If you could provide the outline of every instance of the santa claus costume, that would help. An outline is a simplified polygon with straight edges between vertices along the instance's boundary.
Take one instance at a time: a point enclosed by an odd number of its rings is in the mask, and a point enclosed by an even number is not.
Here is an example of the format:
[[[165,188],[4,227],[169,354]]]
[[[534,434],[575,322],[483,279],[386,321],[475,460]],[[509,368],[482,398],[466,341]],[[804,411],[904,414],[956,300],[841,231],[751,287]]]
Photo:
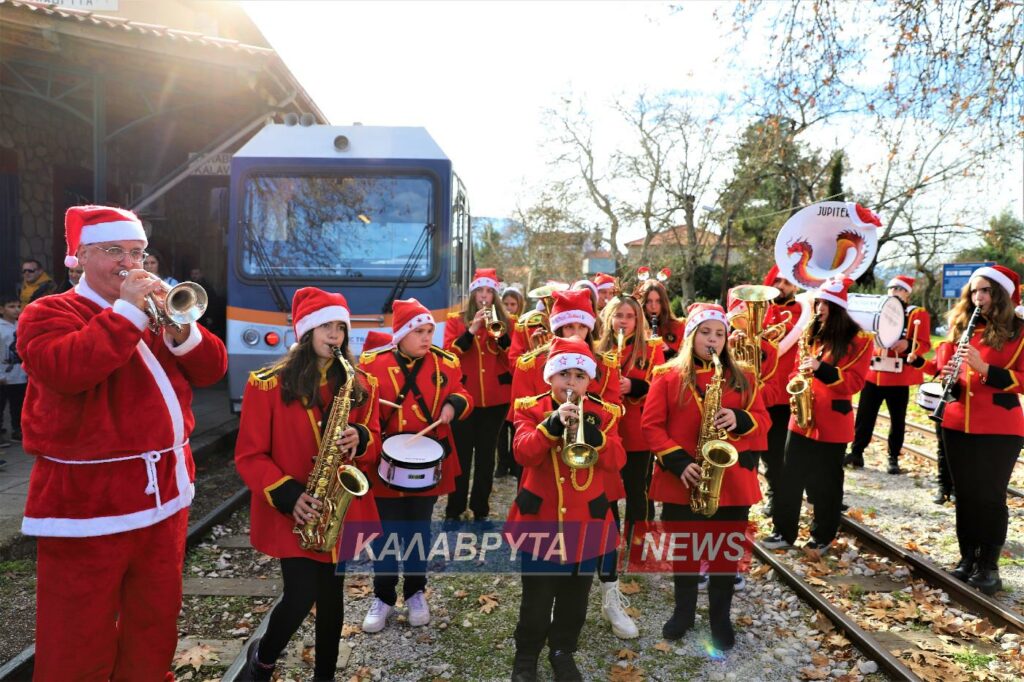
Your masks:
[[[271,614],[266,635],[250,644],[247,673],[251,680],[269,680],[277,659],[315,603],[316,609],[315,679],[334,679],[343,615],[344,589],[344,556],[339,556],[337,545],[313,551],[301,548],[295,526],[313,522],[324,502],[307,495],[307,482],[322,444],[335,395],[350,401],[349,426],[338,443],[343,463],[357,467],[366,477],[373,471],[379,456],[380,441],[377,380],[354,368],[355,362],[348,348],[350,312],[345,296],[306,286],[293,296],[292,317],[297,342],[280,362],[251,374],[246,387],[235,457],[238,472],[252,492],[251,512],[251,542],[255,549],[280,560],[284,586],[282,599]],[[372,492],[353,499],[344,518],[344,531],[362,526],[366,533],[378,518]],[[350,394],[341,395],[350,368],[355,374]],[[337,359],[331,347],[338,348],[347,359],[347,366]]]
[[[25,453],[35,456],[21,532],[37,537],[37,612],[35,680],[161,680],[167,678],[177,639],[176,619],[181,606],[182,572],[189,507],[194,494],[194,465],[188,440],[193,427],[192,386],[207,386],[223,378],[228,360],[223,343],[195,322],[178,331],[150,330],[144,296],[163,287],[140,268],[147,239],[140,220],[127,210],[95,206],[70,207],[65,218],[69,268],[81,261],[85,272],[76,288],[32,302],[20,316],[18,350],[29,378],[22,422]]]

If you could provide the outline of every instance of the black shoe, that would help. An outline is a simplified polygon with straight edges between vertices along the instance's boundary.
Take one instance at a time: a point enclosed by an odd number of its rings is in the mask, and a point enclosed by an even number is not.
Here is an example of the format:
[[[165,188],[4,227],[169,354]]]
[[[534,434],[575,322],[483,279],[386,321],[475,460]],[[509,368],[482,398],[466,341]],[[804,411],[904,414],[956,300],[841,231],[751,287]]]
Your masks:
[[[732,649],[735,644],[735,634],[731,620],[731,605],[733,593],[733,584],[723,586],[713,583],[709,587],[709,619],[713,646],[717,649],[723,651]]]
[[[898,459],[892,458],[890,457],[887,470],[887,474],[896,475],[903,473],[899,466]]]
[[[810,540],[803,545],[804,549],[817,552],[822,556],[826,555],[830,548],[830,543],[822,543],[812,540]]]
[[[940,488],[936,495],[932,501],[936,504],[942,505],[949,501],[951,497],[951,492]]]
[[[549,654],[548,659],[553,671],[556,682],[582,682],[583,678],[581,673],[576,665],[572,652],[561,650],[552,650]]]
[[[968,580],[968,584],[987,595],[991,596],[1002,589],[1002,585],[998,570],[998,561],[1002,546],[998,545],[980,545],[978,552],[978,559],[974,571]]]
[[[531,654],[517,651],[514,658],[512,674],[511,678],[512,682],[536,682],[537,678],[537,668],[539,655],[536,653]]]
[[[973,573],[977,563],[977,546],[964,543],[960,543],[960,547],[961,559],[955,568],[950,571],[951,575],[961,581],[967,582]]]
[[[22,434],[19,430],[18,432],[13,432],[11,438],[12,441],[17,442],[22,442]]]
[[[268,665],[259,662],[258,657],[259,646],[262,638],[255,638],[249,645],[248,652],[246,658],[246,664],[240,672],[238,677],[236,678],[237,682],[269,682],[273,675],[276,665]]]
[[[845,456],[844,461],[844,466],[855,468],[863,468],[864,464],[863,455],[855,455],[852,453],[850,453]]]
[[[681,576],[675,578],[674,594],[675,604],[672,616],[663,626],[662,632],[663,638],[670,641],[680,639],[694,626],[695,620],[696,605],[698,593],[698,583]]]
[[[849,509],[849,505],[844,502],[840,504],[840,509],[841,513],[846,513]]]

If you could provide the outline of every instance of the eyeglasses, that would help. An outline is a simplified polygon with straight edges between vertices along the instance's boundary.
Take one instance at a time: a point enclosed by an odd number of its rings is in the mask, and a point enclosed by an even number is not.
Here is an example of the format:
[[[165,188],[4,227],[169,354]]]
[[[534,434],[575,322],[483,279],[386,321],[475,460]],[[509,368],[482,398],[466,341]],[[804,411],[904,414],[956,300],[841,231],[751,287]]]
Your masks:
[[[21,273],[28,274],[32,274],[38,271],[38,268],[23,268]]]
[[[104,247],[94,245],[94,248],[102,251],[110,258],[115,261],[121,261],[127,253],[131,261],[136,262],[140,262],[146,258],[149,254],[145,251],[141,249],[134,249],[127,251],[123,248],[118,246]]]

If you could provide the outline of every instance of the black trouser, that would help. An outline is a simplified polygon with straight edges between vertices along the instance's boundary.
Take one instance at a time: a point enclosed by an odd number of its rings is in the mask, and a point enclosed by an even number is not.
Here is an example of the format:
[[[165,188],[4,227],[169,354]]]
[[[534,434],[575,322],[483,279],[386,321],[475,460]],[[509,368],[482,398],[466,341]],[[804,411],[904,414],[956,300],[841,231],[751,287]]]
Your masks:
[[[619,557],[618,547],[602,556],[599,561],[598,567],[598,573],[599,581],[603,583],[617,582],[618,578],[617,568]],[[621,525],[618,501],[610,501],[610,508],[617,530],[621,531]]]
[[[946,452],[941,427],[937,427],[937,447],[936,451],[938,483],[941,491],[952,494],[955,490],[954,483],[950,470],[949,461]]]
[[[731,521],[747,521],[749,517],[749,506],[737,506],[721,507],[710,517],[697,514],[687,505],[663,503],[662,521],[671,522]],[[673,575],[675,604],[680,607],[689,600],[690,607],[694,604],[700,575],[696,572]],[[716,573],[709,576],[709,601],[712,593],[726,596],[725,604],[734,592],[735,578],[739,564],[739,561],[731,573]]]
[[[489,498],[492,490],[495,464],[495,451],[499,430],[508,410],[508,404],[474,409],[467,419],[453,422],[454,439],[461,470],[455,482],[455,490],[447,496],[446,517],[451,518],[456,517],[465,512],[472,468],[472,491],[469,497],[469,507],[476,517],[487,517],[489,513]]]
[[[397,559],[392,551],[385,552],[390,535],[398,534],[402,551],[403,598],[407,599],[425,588],[427,583],[426,571],[427,567],[426,557],[430,552],[432,541],[430,522],[437,496],[408,496],[399,498],[376,497],[376,502],[382,525],[383,535],[372,542],[373,553],[381,559],[374,561],[374,595],[393,607],[397,601],[397,588],[400,572]],[[405,555],[411,546],[414,550]]]
[[[627,532],[631,532],[633,523],[654,519],[654,503],[649,497],[649,490],[652,474],[653,457],[651,451],[627,451],[626,464],[621,470],[621,475],[625,490],[625,517]]]
[[[500,428],[497,443],[497,455],[496,474],[504,475],[513,473],[517,464],[514,459],[512,452],[512,447],[514,432],[514,427],[511,421],[504,421]]]
[[[845,443],[831,443],[812,440],[790,431],[786,444],[784,469],[780,487],[773,500],[773,520],[775,531],[791,544],[796,540],[802,499],[805,489],[814,506],[813,519],[810,530],[813,541],[827,545],[835,539],[839,527],[840,511],[843,495],[843,458],[846,447]]]
[[[786,442],[791,411],[789,404],[782,404],[769,407],[768,411],[771,419],[771,425],[768,435],[768,450],[762,453],[761,458],[765,465],[765,478],[768,484],[768,496],[773,497],[778,489],[784,466],[784,458]]]
[[[282,599],[271,613],[267,631],[259,645],[259,661],[266,664],[275,663],[314,605],[316,606],[315,625],[315,677],[334,679],[344,616],[343,602],[344,594],[344,573],[337,574],[334,562],[321,562],[308,558],[299,557],[280,559],[283,582]]]
[[[861,459],[871,440],[880,406],[884,401],[887,406],[890,417],[890,426],[888,438],[888,451],[890,460],[898,458],[904,443],[906,414],[909,400],[909,386],[879,386],[870,382],[866,382],[860,394],[855,421],[855,435],[850,454],[855,458]]]
[[[4,403],[9,407],[9,411],[11,423],[11,431],[14,436],[21,434],[21,414],[27,387],[27,383],[20,384],[6,384],[0,385],[0,427],[2,427],[3,421]]]
[[[1005,545],[1008,524],[1007,489],[1011,475],[1024,441],[1021,436],[994,434],[971,434],[942,428],[942,434],[953,480],[956,488],[956,530],[959,541],[971,545]]]
[[[524,570],[522,574],[522,595],[518,622],[514,632],[517,652],[529,654],[539,654],[546,642],[552,651],[576,652],[579,636],[585,621],[592,582],[593,564],[586,568],[577,567],[575,572],[562,575],[538,575],[528,572],[527,565],[535,569],[545,563],[524,557]]]

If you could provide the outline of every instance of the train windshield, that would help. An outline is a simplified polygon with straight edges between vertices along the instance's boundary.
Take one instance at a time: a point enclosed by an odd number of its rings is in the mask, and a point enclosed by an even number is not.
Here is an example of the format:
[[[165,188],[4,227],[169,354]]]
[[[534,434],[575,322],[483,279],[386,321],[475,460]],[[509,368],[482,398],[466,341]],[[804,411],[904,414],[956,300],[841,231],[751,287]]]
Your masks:
[[[242,273],[255,278],[271,275],[283,279],[323,280],[393,280],[403,275],[412,280],[429,278],[434,268],[433,232],[426,227],[433,222],[434,184],[429,178],[413,176],[252,176],[245,182],[240,256]]]

